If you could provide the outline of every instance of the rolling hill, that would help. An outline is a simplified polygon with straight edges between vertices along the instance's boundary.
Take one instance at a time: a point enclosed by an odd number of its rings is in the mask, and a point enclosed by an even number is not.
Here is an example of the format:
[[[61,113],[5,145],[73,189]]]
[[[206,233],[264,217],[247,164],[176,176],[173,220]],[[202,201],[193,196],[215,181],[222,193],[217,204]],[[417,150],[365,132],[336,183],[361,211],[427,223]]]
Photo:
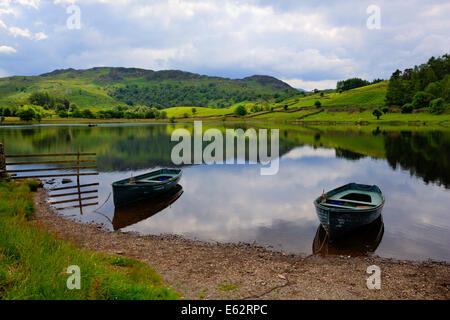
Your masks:
[[[221,108],[226,108],[242,101],[281,101],[294,95],[299,92],[287,84],[273,77],[257,75],[240,79],[232,79],[208,76],[175,70],[156,71],[134,68],[120,68],[98,67],[93,69],[81,70],[69,69],[57,70],[37,76],[15,76],[0,79],[0,105],[9,106],[17,106],[27,104],[29,96],[35,92],[46,92],[56,98],[64,98],[81,108],[102,109],[122,105],[136,106],[141,105],[161,109],[186,106]]]

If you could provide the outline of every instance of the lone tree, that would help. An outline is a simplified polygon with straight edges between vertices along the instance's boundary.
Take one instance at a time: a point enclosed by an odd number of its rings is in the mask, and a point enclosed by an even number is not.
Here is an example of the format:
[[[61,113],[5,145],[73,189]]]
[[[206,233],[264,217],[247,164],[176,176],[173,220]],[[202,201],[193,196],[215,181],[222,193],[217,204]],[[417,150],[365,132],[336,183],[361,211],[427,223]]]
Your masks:
[[[386,114],[389,112],[389,107],[385,106],[386,107],[383,107],[382,111],[385,115]]]
[[[197,111],[196,108],[192,108],[192,112],[194,115]]]
[[[313,104],[318,108],[320,108],[322,105],[320,101],[317,101]]]
[[[243,116],[247,115],[247,109],[242,105],[240,105],[235,108],[234,113],[237,116]]]
[[[288,110],[288,106],[286,103],[283,107],[285,111]]]
[[[382,113],[379,109],[375,109],[372,114],[376,117],[377,117],[377,120],[379,120],[382,114]]]

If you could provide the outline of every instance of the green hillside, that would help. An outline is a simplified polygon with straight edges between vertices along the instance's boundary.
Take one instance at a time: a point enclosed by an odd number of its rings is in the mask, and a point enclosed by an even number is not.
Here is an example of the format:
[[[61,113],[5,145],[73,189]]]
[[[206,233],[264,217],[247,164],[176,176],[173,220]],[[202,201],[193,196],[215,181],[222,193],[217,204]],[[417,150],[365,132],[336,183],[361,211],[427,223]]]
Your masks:
[[[160,71],[155,71],[133,68],[102,68],[83,70],[76,70],[72,69],[58,70],[38,76],[15,76],[0,79],[0,105],[12,107],[29,104],[29,96],[35,92],[46,92],[55,99],[66,99],[80,108],[90,108],[91,110],[106,109],[121,105],[154,107],[158,109],[187,106],[225,108],[240,102],[249,100],[276,101],[280,101],[299,92],[287,84],[275,78],[267,76],[254,76],[241,79],[231,79],[205,76],[176,70]]]

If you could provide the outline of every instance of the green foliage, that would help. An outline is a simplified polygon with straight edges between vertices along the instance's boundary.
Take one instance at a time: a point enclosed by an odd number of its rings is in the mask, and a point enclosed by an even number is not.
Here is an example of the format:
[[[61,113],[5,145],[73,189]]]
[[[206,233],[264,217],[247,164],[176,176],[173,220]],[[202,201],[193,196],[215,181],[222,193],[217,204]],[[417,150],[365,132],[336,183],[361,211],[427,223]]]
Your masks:
[[[389,111],[389,107],[386,106],[382,108],[382,112],[385,114],[387,114]]]
[[[441,114],[445,109],[445,102],[443,98],[439,98],[432,100],[430,103],[430,112],[436,114]]]
[[[234,113],[235,115],[240,117],[243,116],[247,115],[247,110],[244,105],[240,105],[235,108]]]
[[[250,110],[251,113],[255,113],[259,112],[263,110],[263,108],[257,105],[253,105]]]
[[[360,87],[366,86],[370,84],[370,82],[359,78],[353,78],[349,79],[340,81],[337,82],[337,90],[341,90],[344,91],[357,88]],[[323,97],[323,92],[322,95]]]
[[[314,104],[316,108],[321,108],[322,104],[321,102],[317,100]]]
[[[0,300],[68,300],[105,299],[109,300],[126,299],[177,299],[177,294],[163,286],[161,279],[157,273],[145,264],[130,259],[95,253],[82,249],[78,249],[74,244],[56,239],[54,235],[47,231],[40,221],[35,222],[29,221],[34,211],[32,196],[27,183],[8,183],[2,182],[0,186]],[[66,272],[69,265],[76,265],[80,267],[82,273],[80,290],[68,290],[66,283],[69,276]]]
[[[69,115],[67,111],[65,110],[61,110],[57,113],[59,117],[64,118],[68,118]]]
[[[440,97],[449,103],[450,95],[450,55],[446,54],[437,58],[431,57],[426,64],[403,70],[405,71],[396,70],[392,75],[389,81],[386,97],[386,104],[399,106],[408,103],[413,103],[414,108],[423,108],[429,106],[425,102],[429,103],[431,99]],[[420,96],[413,102],[418,92],[422,92]]]
[[[40,181],[36,180],[28,180],[27,182],[30,189],[30,191],[35,192],[37,191],[40,186],[42,186],[42,183]]]
[[[411,103],[407,103],[403,105],[401,109],[401,112],[405,114],[410,113],[412,113],[413,109],[413,105]]]
[[[372,114],[377,118],[378,121],[382,115],[382,113],[379,109],[375,109]]]
[[[419,109],[428,107],[431,100],[433,96],[430,94],[423,91],[420,91],[416,93],[413,98],[412,103],[414,109]]]
[[[31,121],[35,118],[36,114],[34,110],[31,108],[26,108],[28,109],[23,109],[18,112],[17,114],[21,120],[26,121]]]

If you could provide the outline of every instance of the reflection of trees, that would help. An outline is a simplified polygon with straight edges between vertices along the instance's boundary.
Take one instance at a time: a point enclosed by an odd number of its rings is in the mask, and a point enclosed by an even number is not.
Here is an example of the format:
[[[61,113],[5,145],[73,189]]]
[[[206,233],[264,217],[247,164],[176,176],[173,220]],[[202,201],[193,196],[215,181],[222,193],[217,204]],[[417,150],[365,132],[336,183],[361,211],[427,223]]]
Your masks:
[[[394,170],[399,166],[403,169],[408,170],[411,174],[422,178],[426,183],[435,182],[444,185],[447,189],[450,184],[450,137],[447,132],[435,131],[424,133],[414,133],[407,131],[408,132],[392,133],[385,136],[385,144],[387,161]]]
[[[355,152],[347,150],[338,147],[335,149],[336,157],[339,158],[343,158],[349,160],[359,160],[365,158],[366,156],[362,154]]]
[[[74,152],[79,144],[83,152],[96,152],[99,171],[124,170],[136,170],[159,166],[173,166],[171,159],[171,151],[176,142],[171,142],[171,133],[178,128],[185,128],[192,132],[193,128],[191,124],[176,124],[176,125],[100,126],[93,128],[85,126],[60,126],[19,128],[0,130],[0,139],[5,138],[7,154],[53,153]],[[293,126],[286,127],[280,131],[280,156],[294,148],[306,145],[336,149],[336,157],[352,160],[358,160],[366,156],[386,158],[393,169],[399,166],[422,178],[426,182],[437,182],[449,187],[450,181],[450,131],[405,132],[377,130],[373,132],[326,130],[319,132]],[[258,128],[252,124],[233,124],[204,124],[203,129],[216,128],[223,132],[227,129],[239,129]]]

